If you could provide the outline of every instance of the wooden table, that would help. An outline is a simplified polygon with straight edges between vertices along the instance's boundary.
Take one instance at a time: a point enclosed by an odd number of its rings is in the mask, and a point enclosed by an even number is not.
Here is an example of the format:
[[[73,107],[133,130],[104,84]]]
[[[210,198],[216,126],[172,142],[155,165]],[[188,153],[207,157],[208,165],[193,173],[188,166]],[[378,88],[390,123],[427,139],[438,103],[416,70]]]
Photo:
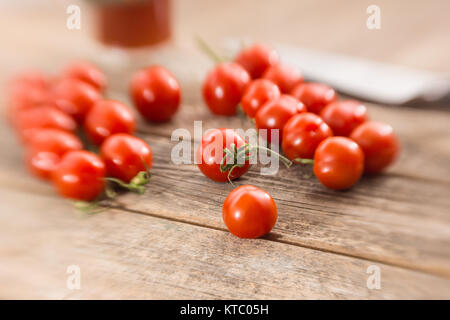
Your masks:
[[[80,32],[65,29],[65,6],[0,7],[0,79],[3,83],[11,73],[23,67],[35,66],[53,74],[73,58],[87,58],[99,63],[109,74],[111,85],[107,95],[128,102],[126,88],[129,75],[136,65],[161,62],[174,72],[182,84],[184,97],[182,109],[172,122],[160,126],[140,122],[138,134],[150,143],[155,156],[152,181],[145,195],[126,194],[120,197],[116,207],[91,216],[77,214],[69,203],[55,195],[50,185],[32,178],[22,166],[22,150],[9,127],[4,122],[0,127],[0,298],[47,298],[66,299],[89,298],[176,298],[213,299],[218,298],[331,299],[450,298],[450,114],[443,111],[405,108],[367,104],[372,118],[391,123],[401,139],[403,150],[398,162],[383,175],[364,179],[349,192],[333,192],[322,187],[315,178],[303,179],[300,169],[282,170],[274,177],[261,176],[256,166],[237,184],[251,184],[264,188],[275,198],[279,211],[279,219],[273,231],[263,239],[241,240],[229,234],[221,219],[221,205],[233,186],[208,181],[194,165],[175,165],[170,160],[171,149],[176,142],[169,141],[174,128],[192,128],[194,120],[203,120],[203,127],[250,127],[238,119],[214,117],[205,108],[200,97],[200,83],[211,64],[192,44],[193,35],[199,34],[215,45],[226,36],[236,36],[272,42],[282,42],[323,50],[349,54],[450,74],[449,2],[444,0],[423,2],[378,1],[382,11],[382,30],[373,32],[365,28],[367,2],[363,1],[279,1],[178,1],[175,6],[176,36],[174,42],[147,54],[135,53],[131,65],[118,53],[107,52],[86,35],[91,27],[86,18]],[[67,268],[72,265],[79,266],[81,273],[81,290],[69,290]],[[381,289],[368,289],[367,282],[371,265],[381,271]]]

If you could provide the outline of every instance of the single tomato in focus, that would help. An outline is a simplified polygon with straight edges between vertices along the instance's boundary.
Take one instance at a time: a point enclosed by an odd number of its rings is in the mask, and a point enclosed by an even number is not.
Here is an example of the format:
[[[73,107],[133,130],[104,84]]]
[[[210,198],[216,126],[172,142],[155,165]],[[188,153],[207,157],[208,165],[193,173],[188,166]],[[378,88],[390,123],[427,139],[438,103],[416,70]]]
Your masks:
[[[221,170],[221,163],[225,155],[225,149],[232,151],[231,145],[234,144],[238,149],[248,144],[234,129],[228,129],[222,128],[210,130],[205,134],[197,150],[196,157],[197,165],[202,173],[209,178],[218,182],[223,182],[236,179],[246,173],[250,166],[249,161],[242,158],[237,159],[237,154],[233,153],[234,157],[231,160],[228,156],[222,166],[223,170]]]
[[[225,224],[231,233],[236,236],[242,238],[258,238],[270,232],[276,223],[277,217],[277,210],[275,202],[271,196],[265,191],[254,186],[248,185],[244,185],[236,188],[228,195],[223,204],[222,213],[223,219]]]
[[[241,101],[241,105],[244,111],[248,117],[253,118],[260,107],[270,100],[276,99],[280,97],[280,91],[277,85],[269,80],[265,79],[258,79],[251,82],[246,89],[243,96]]]
[[[356,142],[362,149],[365,156],[364,169],[367,174],[375,174],[380,172],[390,165],[397,157],[400,151],[400,144],[391,126],[385,123],[369,121],[364,123],[359,126],[351,133],[350,138]]]
[[[133,134],[136,127],[136,120],[133,113],[129,107],[119,101],[109,100],[101,100],[96,102],[88,113],[85,120],[84,125],[85,130],[88,137],[94,144],[99,145],[108,137],[116,133],[124,133]]]
[[[279,130],[279,139],[282,140],[283,128],[290,118],[296,114],[308,111],[302,102],[291,96],[287,95],[281,95],[280,98],[269,101],[260,108],[255,116],[255,121],[257,129],[267,129],[267,133],[266,140],[269,142],[273,142],[272,137],[276,132],[272,130]]]
[[[261,77],[268,67],[279,64],[279,56],[277,52],[273,49],[263,44],[256,43],[251,46],[245,48],[238,53],[234,61],[239,64],[247,70],[253,80]]]
[[[122,180],[127,183],[131,181],[139,172],[151,169],[153,160],[153,155],[150,146],[143,140],[128,134],[119,133],[110,136],[102,143],[100,150],[100,155],[105,163],[106,169],[108,175]]]
[[[237,107],[243,95],[245,89],[250,82],[251,78],[245,69],[237,63],[221,63],[208,73],[204,81],[202,89],[203,97],[206,104],[212,113],[218,115],[231,116],[236,114]]]
[[[107,79],[104,73],[97,67],[91,63],[84,61],[75,62],[70,64],[63,72],[63,77],[71,78],[80,80],[89,84],[96,88],[100,92],[104,91],[107,85]]]
[[[262,77],[262,78],[270,80],[278,86],[281,92],[285,94],[289,94],[293,89],[296,86],[304,81],[303,77],[300,71],[296,68],[283,64],[279,63],[279,64],[271,66],[267,68]]]
[[[314,157],[314,173],[321,183],[327,187],[334,190],[342,190],[347,189],[354,185],[360,178],[364,169],[364,153],[357,143],[350,139],[345,137],[331,137],[322,141],[316,149]]]
[[[320,114],[321,110],[327,105],[337,99],[337,96],[335,90],[329,86],[325,84],[319,83],[301,83],[292,89],[291,95],[295,97],[305,104],[309,112]]]
[[[336,101],[328,105],[321,111],[320,115],[325,122],[330,126],[333,131],[334,135],[339,136],[347,136],[358,126],[369,119],[368,115],[367,108],[361,103],[355,100],[344,100],[342,101]]]
[[[155,65],[139,70],[133,76],[130,85],[130,94],[138,111],[146,120],[154,122],[164,122],[169,121],[178,110],[181,99],[181,91],[179,83],[173,75],[166,69],[160,66]]]
[[[318,145],[327,138],[333,136],[333,133],[329,126],[318,116],[312,113],[307,112],[305,113],[297,114],[290,118],[284,127],[283,131],[282,148],[287,157],[292,160],[299,159],[311,159],[314,157],[314,153]]]
[[[105,166],[102,160],[96,155],[94,153],[83,150],[71,151],[64,155],[56,169],[52,175],[52,181],[55,188],[62,197],[84,201],[90,201],[94,200],[101,195],[104,189],[105,185],[104,179],[105,175]]]

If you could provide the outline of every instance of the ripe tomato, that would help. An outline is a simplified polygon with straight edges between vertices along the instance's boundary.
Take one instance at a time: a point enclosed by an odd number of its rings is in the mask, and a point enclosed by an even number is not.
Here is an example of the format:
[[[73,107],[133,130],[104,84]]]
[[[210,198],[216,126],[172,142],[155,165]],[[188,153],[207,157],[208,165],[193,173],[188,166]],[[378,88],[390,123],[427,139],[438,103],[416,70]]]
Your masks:
[[[354,185],[360,178],[364,169],[364,153],[357,143],[345,137],[331,137],[322,141],[316,149],[314,157],[314,173],[321,183],[330,189],[339,190],[347,189]]]
[[[105,75],[98,67],[88,62],[80,61],[70,64],[63,72],[63,77],[71,78],[83,81],[91,85],[101,92],[105,89],[107,84],[107,80]]]
[[[64,155],[52,176],[53,185],[61,196],[68,198],[85,201],[90,201],[95,199],[103,192],[105,184],[104,180],[105,172],[105,166],[102,160],[96,155],[94,153],[83,150],[69,152]]]
[[[380,172],[392,163],[398,155],[400,150],[400,144],[390,125],[384,123],[368,121],[359,126],[351,133],[350,138],[354,140],[363,150],[365,157],[364,169],[366,173],[373,174]]]
[[[84,124],[85,130],[88,137],[93,143],[99,145],[109,136],[116,133],[126,133],[131,134],[135,131],[136,123],[134,115],[128,106],[118,101],[110,100],[101,100],[96,102],[87,115]]]
[[[213,114],[231,116],[236,114],[236,110],[246,87],[250,82],[251,78],[245,69],[238,64],[234,63],[219,63],[213,70],[209,72],[204,81],[202,90],[204,101]]]
[[[257,129],[268,129],[266,138],[268,142],[272,142],[272,135],[275,133],[271,130],[278,129],[279,131],[279,139],[282,140],[283,130],[284,126],[292,116],[299,113],[306,112],[306,108],[303,103],[302,103],[293,97],[288,95],[281,95],[280,98],[269,101],[259,109],[255,116],[255,121]]]
[[[288,94],[292,91],[294,87],[303,82],[303,77],[300,71],[297,69],[287,65],[279,63],[279,64],[269,67],[264,73],[262,77],[266,79],[270,80],[277,85],[282,93]]]
[[[235,58],[235,62],[239,64],[245,68],[253,79],[256,79],[261,77],[268,67],[275,65],[279,63],[279,56],[277,52],[273,49],[265,45],[256,43],[240,51]]]
[[[253,118],[260,107],[267,102],[274,99],[279,98],[280,94],[279,88],[272,82],[266,79],[258,79],[251,82],[246,89],[243,96],[241,101],[241,105],[244,111],[248,117]]]
[[[22,72],[11,79],[9,83],[10,87],[13,87],[17,85],[21,86],[24,85],[42,89],[47,89],[49,84],[48,81],[47,77],[41,72],[37,70],[28,70]]]
[[[337,96],[335,90],[327,85],[320,83],[301,83],[292,90],[291,94],[305,104],[309,112],[320,114],[321,110],[327,105],[337,99]]]
[[[368,119],[368,113],[366,107],[361,103],[355,100],[346,100],[342,101],[336,101],[328,105],[321,111],[320,115],[325,122],[330,126],[333,131],[334,135],[339,136],[347,136],[359,125],[364,122]]]
[[[154,65],[137,71],[132,78],[130,85],[130,94],[138,111],[146,120],[156,122],[164,122],[170,120],[177,111],[180,105],[181,95],[180,86],[175,77],[166,69],[160,66]]]
[[[153,155],[150,146],[144,141],[128,134],[119,133],[110,136],[101,144],[100,154],[105,164],[108,175],[122,180],[127,183],[140,172],[152,168]]]
[[[313,159],[315,151],[320,142],[333,135],[333,133],[329,126],[318,116],[312,113],[307,112],[305,113],[297,114],[290,118],[284,127],[283,131],[282,148],[287,157],[292,160],[299,158],[306,159]]]
[[[221,162],[225,155],[225,149],[231,150],[231,144],[234,144],[238,149],[246,145],[247,143],[235,130],[222,128],[220,129],[209,130],[203,137],[202,141],[197,150],[196,159],[199,163],[197,164],[200,170],[204,175],[213,180],[219,182],[223,182],[236,179],[244,174],[248,171],[250,165],[248,160],[244,161],[240,161],[236,156],[233,160],[227,157],[223,167],[227,171],[221,170]],[[233,168],[229,175],[231,168],[235,165],[240,165]]]
[[[74,132],[77,127],[77,123],[68,115],[57,108],[52,106],[40,106],[34,108],[23,110],[18,113],[15,120],[17,131],[21,135],[22,141],[27,142],[33,136],[36,129],[57,129],[68,132]]]
[[[54,97],[54,104],[60,109],[73,117],[78,123],[82,123],[84,121],[85,117],[96,101],[102,100],[102,96],[96,88],[82,81],[75,79],[64,79],[57,82],[57,83],[52,90]]]
[[[234,189],[226,198],[223,205],[222,212],[224,222],[231,233],[240,238],[257,238],[269,233],[275,224],[277,219],[277,210],[275,202],[271,196],[265,191],[254,186],[248,185],[244,185]]]
[[[77,150],[81,150],[83,146],[82,143],[78,137],[71,133],[55,129],[37,129],[33,132],[33,136],[29,138],[25,160],[27,166],[32,173],[41,178],[46,179],[50,179],[52,173],[57,166],[62,156],[69,151]]]

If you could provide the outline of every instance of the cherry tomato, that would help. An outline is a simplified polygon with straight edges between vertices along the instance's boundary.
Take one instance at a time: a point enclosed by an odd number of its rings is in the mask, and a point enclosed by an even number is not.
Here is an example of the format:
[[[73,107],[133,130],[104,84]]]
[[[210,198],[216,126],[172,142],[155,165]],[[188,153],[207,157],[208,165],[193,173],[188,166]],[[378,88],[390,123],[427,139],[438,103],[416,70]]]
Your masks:
[[[68,132],[74,132],[77,127],[77,123],[68,115],[57,108],[52,106],[42,106],[24,110],[23,110],[17,114],[15,121],[17,130],[21,137],[23,142],[28,142],[33,135],[36,129],[57,129]]]
[[[390,125],[383,123],[370,121],[364,123],[359,126],[351,133],[350,138],[354,140],[363,150],[365,157],[364,169],[366,173],[371,174],[379,173],[393,162],[400,152],[400,145],[392,127]]]
[[[122,180],[128,182],[140,172],[152,168],[153,155],[150,146],[144,141],[128,134],[119,133],[110,136],[101,144],[100,154],[105,163],[108,175]]]
[[[234,144],[238,149],[248,143],[233,129],[228,129],[222,128],[220,129],[209,130],[204,136],[197,150],[196,159],[199,163],[197,164],[200,170],[204,175],[213,180],[219,182],[224,182],[228,181],[229,170],[222,172],[220,168],[222,159],[225,155],[225,149],[231,150],[231,144]],[[237,166],[231,171],[230,180],[236,179],[246,173],[249,168],[249,161],[243,161],[242,165],[237,158],[232,161],[225,161],[224,165],[241,165],[241,167]]]
[[[146,120],[156,122],[164,122],[170,120],[177,111],[180,105],[181,95],[180,86],[175,77],[166,69],[156,65],[137,71],[132,78],[130,86],[130,94],[138,111]]]
[[[282,95],[277,99],[271,100],[262,106],[255,115],[255,121],[257,129],[267,129],[267,141],[272,142],[272,136],[275,132],[271,130],[278,129],[279,131],[279,139],[282,140],[283,130],[284,126],[292,116],[299,113],[306,112],[306,108],[303,103],[302,103],[293,97],[288,95]]]
[[[341,136],[347,136],[359,125],[364,122],[368,119],[368,114],[367,110],[365,106],[359,102],[355,100],[345,100],[343,101],[336,101],[328,105],[321,111],[320,115],[325,122],[330,126],[333,131],[334,135]]]
[[[99,145],[109,136],[116,133],[126,133],[131,134],[135,131],[136,125],[135,117],[129,107],[119,101],[109,100],[101,100],[96,102],[87,115],[85,121],[84,125],[88,138],[95,144]]]
[[[335,90],[327,85],[320,83],[301,83],[292,90],[291,94],[305,104],[309,112],[320,114],[321,110],[327,105],[337,99],[337,96]]]
[[[339,190],[347,189],[354,185],[360,178],[364,169],[364,153],[357,143],[345,137],[331,137],[322,141],[316,149],[314,157],[314,173],[321,183],[330,189]]]
[[[294,87],[303,82],[303,77],[300,71],[297,69],[287,65],[279,63],[279,64],[269,67],[264,73],[262,77],[266,79],[270,80],[277,85],[282,93],[288,94],[292,91]]]
[[[80,61],[70,64],[63,72],[63,77],[71,78],[83,81],[91,85],[101,92],[105,89],[107,84],[107,80],[105,75],[98,67],[88,62]]]
[[[223,205],[222,212],[224,222],[231,233],[236,236],[242,238],[257,238],[269,233],[276,223],[277,217],[277,210],[275,202],[271,196],[265,191],[254,186],[248,185],[244,185],[234,189],[226,198]]]
[[[48,81],[47,77],[41,72],[37,70],[28,70],[22,72],[11,79],[9,83],[10,87],[13,87],[17,85],[21,86],[24,85],[42,89],[48,89],[49,84]]]
[[[44,179],[50,179],[52,173],[57,166],[62,156],[69,151],[81,150],[83,146],[82,143],[78,137],[71,133],[55,129],[38,129],[33,132],[33,136],[30,137],[27,149],[25,161],[30,171],[37,176]]]
[[[277,52],[273,49],[265,45],[257,43],[253,45],[243,49],[236,55],[235,62],[239,64],[245,68],[253,79],[256,79],[261,77],[268,67],[279,64],[279,56]]]
[[[73,117],[78,123],[82,123],[84,121],[85,117],[94,104],[103,98],[96,88],[82,81],[75,79],[64,79],[57,82],[57,83],[52,90],[54,97],[54,104],[60,109]]]
[[[244,111],[248,117],[253,118],[260,107],[267,102],[274,99],[279,98],[280,94],[279,88],[272,82],[268,80],[264,79],[258,79],[251,82],[246,89],[243,96],[241,101],[241,105]]]
[[[53,185],[60,195],[67,198],[85,201],[90,201],[95,199],[103,192],[105,184],[104,180],[105,172],[105,166],[102,160],[96,155],[94,153],[83,150],[69,152],[64,155],[52,176]]]
[[[283,131],[282,148],[287,157],[292,160],[297,158],[308,159],[313,159],[315,151],[320,142],[333,135],[333,133],[329,126],[318,116],[312,113],[307,112],[305,113],[297,114],[290,118],[284,127]]]
[[[245,69],[238,64],[234,63],[220,63],[213,70],[209,72],[204,81],[202,90],[204,101],[213,114],[229,116],[235,115],[239,103],[246,87],[250,82],[251,78]]]

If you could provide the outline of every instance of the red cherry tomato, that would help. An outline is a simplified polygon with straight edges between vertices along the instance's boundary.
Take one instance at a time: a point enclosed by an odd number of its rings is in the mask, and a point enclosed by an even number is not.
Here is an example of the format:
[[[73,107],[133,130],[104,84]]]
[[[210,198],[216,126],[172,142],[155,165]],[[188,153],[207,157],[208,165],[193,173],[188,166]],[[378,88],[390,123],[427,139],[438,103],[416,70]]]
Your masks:
[[[277,85],[282,93],[288,94],[292,91],[294,87],[303,82],[303,76],[299,70],[290,66],[281,63],[276,65],[269,67],[264,73],[262,77],[266,79],[270,80]]]
[[[301,83],[292,90],[291,94],[305,104],[309,112],[320,114],[321,110],[327,105],[337,99],[337,96],[335,90],[327,85],[320,83]]]
[[[122,180],[129,183],[139,172],[152,168],[153,155],[150,146],[144,141],[136,137],[122,133],[112,135],[105,140],[101,146],[100,154],[105,163],[108,175]]]
[[[23,110],[17,114],[15,121],[17,130],[24,142],[29,141],[37,129],[57,129],[68,132],[74,132],[77,127],[77,123],[68,115],[55,107],[49,106],[42,106],[24,110]]]
[[[174,76],[166,69],[160,66],[153,66],[137,71],[132,78],[130,86],[130,94],[138,111],[146,120],[156,122],[164,122],[170,120],[179,108],[181,97],[180,85]]]
[[[315,151],[320,142],[333,135],[333,133],[329,126],[318,116],[312,113],[307,112],[295,115],[291,118],[289,120],[284,127],[283,131],[282,148],[287,157],[292,160],[297,158],[308,159],[313,159]]]
[[[273,49],[265,45],[261,44],[255,44],[246,48],[245,48],[238,53],[234,61],[239,64],[245,68],[253,79],[256,79],[261,77],[268,67],[279,64],[279,56],[277,52]]]
[[[244,185],[234,189],[227,197],[224,202],[222,212],[224,222],[231,233],[240,238],[257,238],[269,233],[275,224],[277,219],[277,210],[275,202],[271,196],[266,191],[250,185]]]
[[[364,169],[366,173],[372,174],[379,173],[393,162],[398,155],[400,150],[400,144],[390,125],[383,123],[370,121],[362,124],[359,126],[351,133],[350,138],[354,140],[363,150],[365,157]]]
[[[320,115],[325,122],[330,126],[333,131],[334,135],[341,136],[347,136],[359,125],[364,122],[368,119],[368,114],[367,110],[365,106],[359,102],[355,100],[345,100],[343,101],[336,101],[328,105],[321,111]]]
[[[220,169],[220,165],[225,153],[225,149],[231,150],[231,145],[233,142],[237,149],[247,144],[247,143],[234,129],[228,129],[222,128],[220,129],[209,130],[204,136],[197,150],[196,159],[199,163],[197,164],[200,170],[204,175],[213,180],[219,182],[224,182],[228,181],[229,170],[222,172]],[[231,171],[230,180],[236,179],[246,173],[250,166],[248,161],[243,161],[242,167],[236,167]],[[233,161],[225,161],[225,164],[238,164],[238,160],[234,159]]]
[[[48,89],[48,85],[49,85],[47,77],[41,72],[37,70],[29,70],[22,72],[10,80],[9,84],[11,88],[17,85],[22,86],[20,85],[25,85],[37,88],[44,89]]]
[[[358,145],[358,144],[346,137],[331,137],[322,141],[316,149],[314,159],[314,173],[321,183],[330,189],[339,190],[347,189],[354,185],[360,178],[364,169],[364,155],[362,150]]]
[[[25,161],[30,171],[37,176],[44,179],[50,179],[52,173],[57,166],[62,156],[69,151],[81,150],[83,146],[82,143],[78,137],[71,133],[55,129],[38,129],[33,132],[33,136],[30,137],[27,149]]]
[[[105,166],[102,160],[95,154],[84,150],[79,150],[66,153],[53,173],[52,177],[53,185],[60,195],[67,198],[85,201],[90,201],[95,199],[103,192],[105,184],[104,180],[105,172]]]
[[[204,81],[202,90],[204,101],[213,114],[231,116],[236,114],[236,110],[246,87],[250,82],[251,78],[245,69],[238,64],[234,63],[221,63],[208,73]]]
[[[126,133],[131,134],[135,131],[136,123],[135,117],[129,107],[119,101],[107,100],[101,100],[96,102],[87,115],[85,121],[84,125],[88,138],[95,144],[99,145],[109,136],[116,133]]]
[[[260,107],[267,102],[271,100],[279,98],[280,94],[279,88],[272,82],[268,80],[264,79],[258,79],[251,82],[246,89],[243,96],[241,101],[241,105],[244,111],[248,117],[253,118]]]
[[[292,116],[299,113],[306,112],[306,108],[303,103],[302,103],[293,97],[288,95],[282,95],[277,99],[271,100],[262,106],[255,115],[255,121],[257,129],[267,129],[267,141],[271,143],[274,132],[271,130],[278,129],[279,131],[279,139],[282,140],[283,130],[284,126]]]
[[[52,90],[55,105],[60,109],[73,117],[78,123],[82,123],[84,121],[85,117],[96,101],[102,100],[102,96],[96,88],[82,81],[75,79],[63,79],[58,82]]]
[[[102,91],[106,88],[107,80],[105,75],[99,68],[92,64],[88,62],[80,61],[81,62],[76,62],[69,65],[63,72],[63,77],[71,78],[80,80],[89,84],[96,88],[98,91]]]

